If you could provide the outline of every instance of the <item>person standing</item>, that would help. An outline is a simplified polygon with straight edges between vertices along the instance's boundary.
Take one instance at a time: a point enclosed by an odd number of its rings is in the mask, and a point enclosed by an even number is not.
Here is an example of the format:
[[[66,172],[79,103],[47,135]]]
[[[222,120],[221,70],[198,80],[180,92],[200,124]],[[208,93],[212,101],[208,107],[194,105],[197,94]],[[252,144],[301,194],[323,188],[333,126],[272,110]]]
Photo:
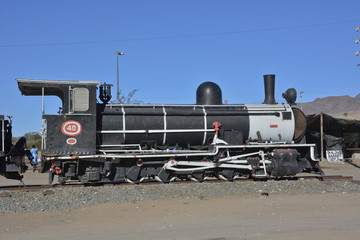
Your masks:
[[[35,145],[32,145],[32,149],[30,151],[33,157],[34,166],[34,170],[36,166],[37,166],[38,162],[38,148],[35,147]]]

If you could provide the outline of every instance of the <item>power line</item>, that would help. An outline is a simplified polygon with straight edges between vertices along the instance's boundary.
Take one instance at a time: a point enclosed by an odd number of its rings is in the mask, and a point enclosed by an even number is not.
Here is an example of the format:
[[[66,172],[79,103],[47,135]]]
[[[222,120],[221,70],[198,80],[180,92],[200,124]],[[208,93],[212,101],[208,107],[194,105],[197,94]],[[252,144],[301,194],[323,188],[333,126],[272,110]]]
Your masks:
[[[73,45],[90,44],[98,44],[118,42],[135,41],[161,40],[170,39],[188,38],[201,37],[217,36],[226,35],[232,35],[250,33],[270,31],[289,30],[297,29],[302,28],[307,28],[324,26],[341,24],[353,22],[360,21],[360,20],[348,20],[344,21],[314,24],[302,25],[297,25],[285,27],[279,27],[259,29],[246,30],[229,32],[207,33],[199,34],[189,34],[169,36],[157,37],[132,38],[126,39],[111,40],[97,41],[89,41],[73,42],[51,43],[24,44],[0,45],[0,48],[20,47],[53,46]]]

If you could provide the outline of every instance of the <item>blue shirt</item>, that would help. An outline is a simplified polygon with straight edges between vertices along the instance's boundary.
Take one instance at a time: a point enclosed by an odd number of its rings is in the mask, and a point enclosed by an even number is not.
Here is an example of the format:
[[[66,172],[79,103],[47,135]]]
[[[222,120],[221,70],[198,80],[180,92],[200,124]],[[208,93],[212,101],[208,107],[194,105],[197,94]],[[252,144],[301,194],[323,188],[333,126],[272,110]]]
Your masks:
[[[30,151],[33,157],[34,157],[33,161],[36,162],[37,162],[38,158],[38,148],[32,148]]]

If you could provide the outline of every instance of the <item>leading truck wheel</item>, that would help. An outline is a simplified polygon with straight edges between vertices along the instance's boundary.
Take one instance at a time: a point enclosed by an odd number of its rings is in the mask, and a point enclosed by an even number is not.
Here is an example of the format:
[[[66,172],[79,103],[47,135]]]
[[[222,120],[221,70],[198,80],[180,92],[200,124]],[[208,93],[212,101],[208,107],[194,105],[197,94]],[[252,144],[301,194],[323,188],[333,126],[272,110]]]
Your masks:
[[[51,171],[49,171],[49,175],[48,182],[50,185],[53,181],[54,177],[54,173]]]

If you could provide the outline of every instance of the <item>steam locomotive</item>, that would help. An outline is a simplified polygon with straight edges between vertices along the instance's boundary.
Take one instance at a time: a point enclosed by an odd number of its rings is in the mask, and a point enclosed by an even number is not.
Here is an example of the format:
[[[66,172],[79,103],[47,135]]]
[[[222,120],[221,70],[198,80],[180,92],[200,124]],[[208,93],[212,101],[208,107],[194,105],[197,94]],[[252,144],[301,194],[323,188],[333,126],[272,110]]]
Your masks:
[[[26,150],[26,139],[23,137],[20,138],[15,145],[12,145],[12,124],[11,117],[8,116],[7,121],[4,117],[4,115],[0,115],[0,127],[1,131],[0,138],[0,175],[1,175],[9,179],[22,180],[23,176],[22,174],[28,169],[25,163],[25,157],[26,155],[31,161],[32,157],[30,153],[29,150]]]
[[[201,182],[210,177],[214,177],[231,181],[239,177],[264,179],[295,175],[304,171],[320,172],[317,160],[314,155],[315,144],[307,144],[301,142],[306,130],[306,118],[302,111],[295,107],[296,89],[288,89],[283,95],[287,103],[279,104],[275,101],[274,94],[275,75],[264,75],[265,99],[262,104],[238,104],[234,105],[222,104],[222,93],[220,87],[212,82],[206,82],[200,85],[196,92],[196,104],[189,105],[141,104],[110,104],[111,94],[111,85],[93,81],[62,81],[17,79],[19,89],[23,95],[56,95],[62,100],[62,106],[58,115],[43,115],[44,131],[43,130],[42,172],[49,171],[49,183],[57,174],[60,184],[72,180],[78,180],[85,184],[125,181],[136,183],[149,179],[154,179],[166,183],[176,179],[188,179]],[[99,98],[103,103],[98,102],[96,95],[98,85],[99,87]]]

